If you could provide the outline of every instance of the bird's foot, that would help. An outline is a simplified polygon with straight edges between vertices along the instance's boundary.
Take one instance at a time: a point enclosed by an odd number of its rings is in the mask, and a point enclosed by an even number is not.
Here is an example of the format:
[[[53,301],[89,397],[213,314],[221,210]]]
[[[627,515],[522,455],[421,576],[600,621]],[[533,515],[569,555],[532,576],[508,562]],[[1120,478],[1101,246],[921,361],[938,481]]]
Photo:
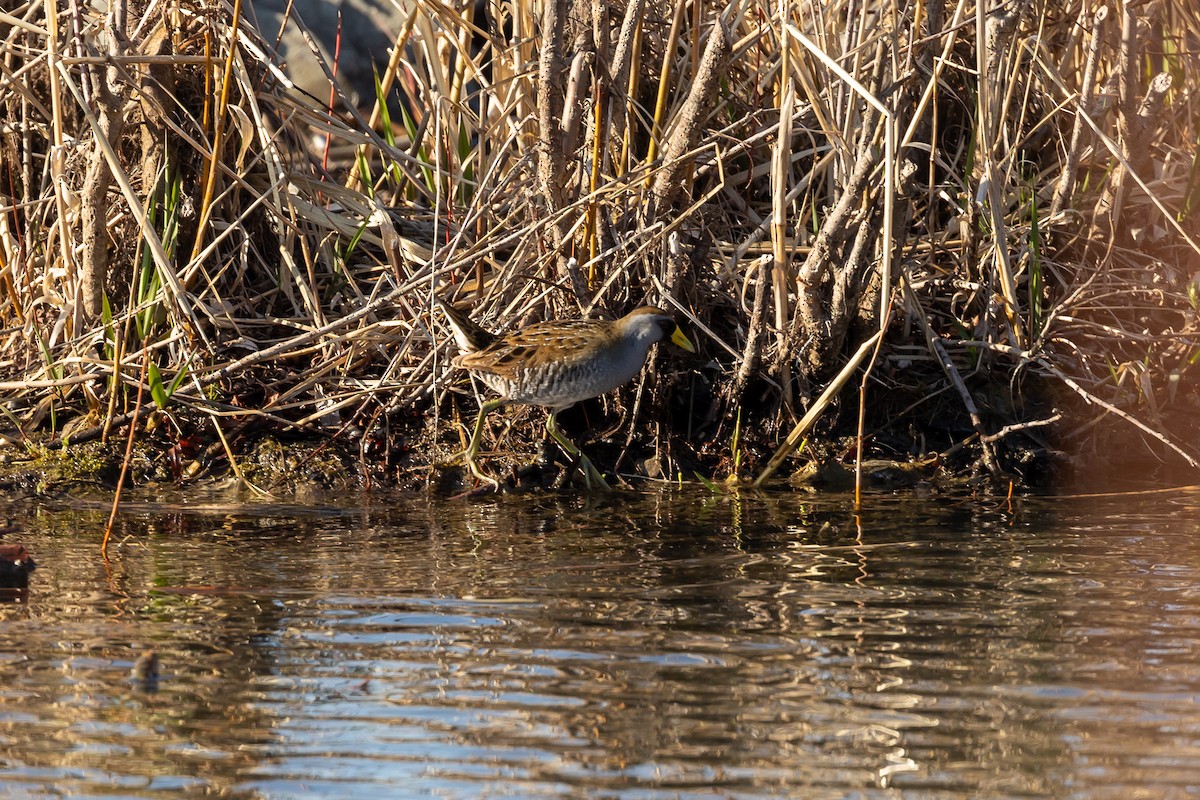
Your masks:
[[[480,481],[490,485],[492,491],[499,491],[500,485],[498,480],[484,472],[477,464],[474,457],[464,454],[466,465],[473,476]]]
[[[464,466],[474,478],[483,483],[486,487],[477,487],[466,492],[462,496],[471,496],[479,493],[496,492],[500,487],[500,482],[485,472],[478,464],[473,454],[468,449],[458,452],[439,462],[434,465],[436,469],[446,469]]]
[[[609,491],[611,488],[605,479],[602,473],[597,469],[586,455],[579,453],[579,466],[583,474],[586,486],[588,490],[596,489],[602,491]]]

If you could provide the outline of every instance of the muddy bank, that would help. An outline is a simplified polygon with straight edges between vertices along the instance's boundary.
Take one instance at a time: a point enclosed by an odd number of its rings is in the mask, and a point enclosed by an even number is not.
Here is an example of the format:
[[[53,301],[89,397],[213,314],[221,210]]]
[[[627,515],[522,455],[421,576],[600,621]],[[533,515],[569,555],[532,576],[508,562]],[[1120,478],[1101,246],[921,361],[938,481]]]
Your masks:
[[[114,490],[125,466],[127,486],[196,486],[219,483],[293,499],[346,490],[406,490],[448,495],[490,489],[465,470],[461,458],[477,411],[472,399],[461,397],[449,403],[445,414],[402,412],[378,417],[371,428],[349,425],[325,432],[284,432],[260,421],[228,425],[222,437],[215,434],[209,421],[200,415],[149,413],[139,420],[132,449],[127,452],[128,429],[116,425],[102,441],[99,430],[74,426],[78,436],[10,444],[0,451],[0,486],[10,493],[53,496],[62,492]],[[746,487],[759,475],[787,431],[765,425],[761,414],[745,411],[732,431],[705,432],[699,417],[689,419],[702,435],[689,439],[665,430],[658,440],[642,426],[631,426],[623,392],[613,398],[587,401],[559,415],[560,428],[577,443],[614,486],[640,486],[648,481],[704,484],[717,491]],[[1005,492],[1011,483],[1028,488],[1044,488],[1076,475],[1079,466],[1045,442],[1014,435],[991,442],[992,455],[1004,466],[998,479],[983,465],[980,444],[968,421],[934,413],[907,425],[908,437],[880,428],[867,441],[862,471],[865,489],[935,491],[972,485],[984,493]],[[585,482],[576,462],[545,435],[545,411],[515,405],[489,415],[480,463],[501,484],[500,491],[582,490]],[[823,426],[769,481],[768,486],[820,491],[846,491],[854,487],[857,442],[852,424]],[[687,406],[679,402],[680,426],[686,425]]]

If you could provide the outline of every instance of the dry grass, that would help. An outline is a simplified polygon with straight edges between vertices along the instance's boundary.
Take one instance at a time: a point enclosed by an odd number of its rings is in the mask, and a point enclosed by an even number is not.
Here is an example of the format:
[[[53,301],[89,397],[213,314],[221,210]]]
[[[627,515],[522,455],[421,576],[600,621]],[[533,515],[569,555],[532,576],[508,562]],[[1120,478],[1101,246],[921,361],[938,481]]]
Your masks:
[[[434,292],[471,303],[475,319],[500,330],[532,318],[619,313],[645,301],[676,308],[702,342],[702,361],[668,362],[622,396],[629,437],[657,436],[661,452],[715,469],[743,407],[748,464],[771,451],[862,342],[883,329],[878,356],[867,361],[864,428],[883,451],[946,450],[964,443],[995,476],[1020,467],[1008,455],[1052,428],[1065,450],[1083,452],[1103,419],[1117,418],[1154,448],[1196,466],[1200,282],[1196,12],[1185,4],[1145,3],[1104,15],[1085,5],[871,5],[742,2],[717,10],[698,4],[551,2],[480,20],[465,8],[418,1],[381,83],[398,105],[360,112],[291,93],[270,54],[275,32],[256,33],[229,2],[139,1],[99,15],[73,0],[66,6],[29,2],[0,15],[0,383],[10,440],[105,436],[153,399],[174,423],[171,443],[206,431],[235,457],[237,425],[292,429],[344,439],[390,465],[397,426],[441,431],[464,385],[448,379],[449,335],[430,305]],[[409,463],[427,464],[454,447],[430,435]]]

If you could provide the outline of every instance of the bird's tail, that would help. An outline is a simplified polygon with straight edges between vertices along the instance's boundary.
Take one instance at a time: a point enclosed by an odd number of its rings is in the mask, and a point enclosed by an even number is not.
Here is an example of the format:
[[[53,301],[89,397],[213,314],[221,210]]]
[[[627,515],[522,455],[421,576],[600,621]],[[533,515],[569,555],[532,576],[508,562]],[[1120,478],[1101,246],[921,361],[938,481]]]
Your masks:
[[[463,312],[435,294],[432,301],[443,311],[447,318],[460,351],[467,353],[479,351],[491,345],[498,338],[495,334],[482,328],[472,320]]]

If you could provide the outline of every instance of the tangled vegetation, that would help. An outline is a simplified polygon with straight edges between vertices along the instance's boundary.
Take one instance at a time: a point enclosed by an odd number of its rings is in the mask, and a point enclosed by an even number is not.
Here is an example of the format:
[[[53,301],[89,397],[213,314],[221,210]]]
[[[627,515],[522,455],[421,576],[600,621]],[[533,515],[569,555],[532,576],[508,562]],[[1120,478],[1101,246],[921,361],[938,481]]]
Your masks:
[[[637,384],[564,416],[564,426],[591,429],[600,464],[654,476],[760,474],[783,441],[809,446],[790,460],[878,457],[1038,481],[1101,455],[1141,453],[1197,467],[1200,274],[1197,100],[1200,19],[1189,3],[956,3],[652,2],[414,3],[379,74],[375,107],[301,93],[273,54],[279,32],[254,30],[239,0],[115,0],[108,9],[30,0],[0,13],[0,382],[8,447],[19,452],[133,433],[158,445],[178,481],[240,460],[264,434],[322,440],[365,482],[423,483],[457,449],[478,398],[449,362],[455,348],[432,297],[449,297],[494,331],[542,318],[620,314],[647,301],[675,311],[701,349],[695,359],[661,355]],[[495,449],[529,456],[542,417],[514,412],[488,435]]]

